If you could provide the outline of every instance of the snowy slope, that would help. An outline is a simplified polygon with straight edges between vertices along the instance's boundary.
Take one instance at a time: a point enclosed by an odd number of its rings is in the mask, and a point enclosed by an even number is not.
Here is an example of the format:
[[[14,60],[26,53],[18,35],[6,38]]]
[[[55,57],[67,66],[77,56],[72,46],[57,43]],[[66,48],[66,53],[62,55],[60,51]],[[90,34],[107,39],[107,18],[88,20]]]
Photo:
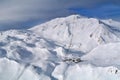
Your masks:
[[[119,32],[120,27],[119,25],[120,23],[112,20],[99,20],[94,18],[90,18],[84,17],[77,15],[74,15],[63,18],[58,18],[34,27],[28,30],[12,30],[4,31],[0,32],[0,80],[120,80],[120,30]],[[80,58],[81,58],[83,62],[76,62],[74,61]],[[70,48],[68,47],[71,46]]]
[[[51,58],[60,59],[56,57],[56,52],[52,50],[57,49],[57,47],[54,43],[49,42],[43,39],[38,36],[37,36],[29,31],[25,31],[9,30],[11,31],[1,32],[0,39],[0,75],[1,73],[0,78],[2,80],[36,80],[51,80],[49,76],[51,75],[48,73],[47,72],[49,71],[45,71],[50,67],[51,69],[55,67],[55,63],[53,63]],[[56,48],[54,47],[56,46]],[[45,74],[42,74],[43,73]],[[9,77],[6,77],[7,76]]]
[[[101,45],[95,48],[90,52],[89,53],[89,54],[83,56],[82,58],[83,60],[87,60],[88,62],[93,64],[97,66],[112,66],[113,65],[120,68],[120,42],[118,43],[111,43],[103,45]]]

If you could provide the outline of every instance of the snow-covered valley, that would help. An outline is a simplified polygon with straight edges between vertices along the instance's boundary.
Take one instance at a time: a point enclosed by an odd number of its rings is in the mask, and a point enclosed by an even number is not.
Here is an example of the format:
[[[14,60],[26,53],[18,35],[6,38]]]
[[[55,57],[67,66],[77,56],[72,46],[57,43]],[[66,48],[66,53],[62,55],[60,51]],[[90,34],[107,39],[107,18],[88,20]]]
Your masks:
[[[38,25],[27,30],[15,30],[1,31],[0,34],[0,80],[120,80],[120,22],[117,22],[110,19],[108,20],[101,20],[93,18],[89,18],[78,15],[72,15],[70,16],[61,18],[57,18],[45,23]]]

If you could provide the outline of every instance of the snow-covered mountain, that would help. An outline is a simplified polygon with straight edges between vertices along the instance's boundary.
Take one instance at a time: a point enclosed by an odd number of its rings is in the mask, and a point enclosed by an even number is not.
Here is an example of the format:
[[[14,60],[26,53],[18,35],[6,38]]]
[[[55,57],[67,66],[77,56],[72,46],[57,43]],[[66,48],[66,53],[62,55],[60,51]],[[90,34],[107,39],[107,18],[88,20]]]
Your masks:
[[[72,15],[70,16],[61,18],[57,18],[45,23],[38,25],[27,30],[15,30],[1,31],[0,34],[0,80],[120,80],[120,22],[117,22],[110,19],[108,20],[101,20],[93,18],[89,18],[77,15]]]
[[[82,17],[78,15],[73,15],[65,18],[58,18],[50,21],[41,25],[36,26],[30,29],[31,30],[36,33],[48,39],[55,40],[53,41],[58,42],[60,43],[66,47],[70,44],[71,39],[72,39],[72,43],[71,44],[73,49],[82,51],[86,53],[87,52],[88,52],[97,46],[101,44],[103,44],[111,42],[116,42],[120,41],[120,35],[115,34],[116,31],[112,29],[112,27],[106,23],[103,23],[107,21],[104,21],[93,18],[90,18]]]

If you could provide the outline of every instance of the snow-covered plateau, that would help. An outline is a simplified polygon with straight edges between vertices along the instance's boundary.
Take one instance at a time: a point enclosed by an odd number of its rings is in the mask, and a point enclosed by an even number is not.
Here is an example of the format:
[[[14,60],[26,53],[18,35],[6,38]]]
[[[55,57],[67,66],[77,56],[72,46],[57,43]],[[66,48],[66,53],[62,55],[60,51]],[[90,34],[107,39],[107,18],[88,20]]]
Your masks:
[[[15,30],[1,31],[0,34],[0,80],[120,80],[120,22],[115,21],[110,19],[106,20],[101,20],[93,18],[89,18],[78,15],[72,15],[70,16],[61,18],[57,18],[42,24],[36,26],[26,30]]]

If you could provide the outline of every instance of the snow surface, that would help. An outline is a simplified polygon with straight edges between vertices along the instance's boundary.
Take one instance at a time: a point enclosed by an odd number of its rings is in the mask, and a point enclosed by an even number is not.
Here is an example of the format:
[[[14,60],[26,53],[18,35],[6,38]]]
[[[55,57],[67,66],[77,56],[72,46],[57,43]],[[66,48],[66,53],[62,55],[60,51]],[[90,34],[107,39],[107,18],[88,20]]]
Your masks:
[[[61,18],[57,18],[50,21],[37,26],[31,28],[27,30],[15,30],[1,31],[0,34],[0,80],[120,80],[120,27],[120,23],[112,20],[100,20],[93,18],[89,18],[77,15],[73,15],[67,17]],[[80,57],[81,61],[75,62],[75,60],[79,59]]]

